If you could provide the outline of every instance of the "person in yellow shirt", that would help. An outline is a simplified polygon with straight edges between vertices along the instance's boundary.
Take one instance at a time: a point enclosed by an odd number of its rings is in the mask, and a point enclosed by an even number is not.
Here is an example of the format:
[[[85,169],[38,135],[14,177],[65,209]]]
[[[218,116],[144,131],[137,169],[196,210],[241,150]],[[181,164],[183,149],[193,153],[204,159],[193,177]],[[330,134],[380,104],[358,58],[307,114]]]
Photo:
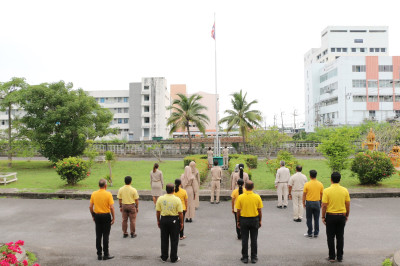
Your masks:
[[[137,236],[135,232],[136,222],[136,217],[139,210],[139,196],[137,190],[131,186],[132,181],[132,177],[126,176],[124,180],[125,186],[121,187],[118,191],[117,197],[119,200],[120,211],[122,214],[122,225],[123,237],[126,238],[128,237],[127,229],[128,227],[128,217],[130,221],[130,232],[131,238],[135,238]]]
[[[310,170],[310,180],[304,185],[302,201],[303,201],[303,206],[306,210],[306,221],[308,229],[307,233],[303,236],[310,237],[318,237],[319,233],[319,220],[321,205],[321,201],[323,193],[324,187],[322,183],[317,180],[317,170]],[[314,233],[313,230],[313,223],[312,221],[314,217]]]
[[[112,194],[110,192],[106,191],[107,187],[107,181],[104,179],[99,179],[99,190],[93,192],[90,199],[90,204],[89,209],[93,219],[95,223],[96,237],[96,245],[98,260],[106,260],[114,258],[114,256],[110,256],[109,249],[109,238],[111,227],[114,224],[115,220],[114,202]],[[103,249],[101,244],[103,239]]]
[[[188,195],[186,191],[186,190],[181,187],[181,181],[180,179],[176,179],[175,182],[175,186],[174,195],[178,197],[181,200],[183,208],[183,219],[185,219],[185,214],[187,210],[188,200]],[[186,237],[184,234],[184,225],[181,231],[180,229],[180,240],[182,240],[186,238]]]
[[[183,228],[183,208],[182,203],[180,199],[174,195],[174,184],[170,183],[166,185],[166,194],[158,198],[156,204],[156,212],[157,224],[161,231],[161,259],[164,263],[168,258],[168,251],[169,241],[171,241],[171,249],[170,256],[171,262],[176,262],[180,260],[180,259],[177,255],[179,239],[179,233]]]
[[[241,237],[241,233],[240,229],[237,224],[238,220],[237,219],[237,210],[235,206],[236,201],[238,197],[242,194],[243,194],[243,189],[244,181],[243,179],[239,179],[238,178],[237,183],[238,188],[233,190],[231,194],[232,202],[232,212],[234,215],[235,221],[235,225],[237,236],[237,237],[240,241]]]
[[[258,230],[262,224],[262,212],[263,204],[260,196],[254,193],[253,194],[254,183],[251,181],[247,181],[245,184],[245,188],[246,190],[243,194],[239,196],[234,206],[237,208],[237,226],[240,228],[242,237],[242,256],[241,261],[244,263],[248,263],[248,245],[249,233],[251,240],[251,262],[256,263],[258,259],[257,256],[257,244]]]
[[[329,256],[328,260],[331,262],[335,262],[336,257],[338,262],[342,262],[343,258],[344,234],[344,228],[349,216],[350,210],[350,198],[348,190],[339,184],[341,177],[340,173],[334,171],[331,176],[331,187],[324,189],[322,200],[322,221],[326,226],[327,241],[329,252]],[[335,236],[336,238],[336,255],[335,252]]]

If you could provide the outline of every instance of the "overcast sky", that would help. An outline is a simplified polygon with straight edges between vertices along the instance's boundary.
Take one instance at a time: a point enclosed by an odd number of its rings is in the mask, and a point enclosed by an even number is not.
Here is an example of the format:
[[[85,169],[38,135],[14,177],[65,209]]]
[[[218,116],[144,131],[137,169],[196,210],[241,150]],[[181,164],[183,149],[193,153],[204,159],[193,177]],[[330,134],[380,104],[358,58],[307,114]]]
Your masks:
[[[285,112],[284,125],[292,125],[294,108],[300,115],[296,121],[304,121],[304,108],[303,54],[311,48],[320,46],[320,33],[328,25],[389,26],[389,55],[400,55],[400,24],[399,19],[400,1],[371,1],[347,0],[323,1],[319,0],[253,1],[172,1],[168,0],[156,1],[70,1],[36,1],[1,0],[0,5],[0,81],[8,81],[12,76],[25,77],[30,84],[63,80],[86,90],[127,90],[130,82],[138,82],[143,77],[166,77],[168,84],[187,84],[188,93],[200,91],[215,93],[214,76],[214,41],[210,35],[216,12],[217,63],[221,118],[224,110],[230,108],[230,94],[241,89],[248,93],[248,100],[257,99],[260,103],[254,107],[263,112],[268,124],[273,124],[274,114],[278,115],[280,125],[280,111]]]

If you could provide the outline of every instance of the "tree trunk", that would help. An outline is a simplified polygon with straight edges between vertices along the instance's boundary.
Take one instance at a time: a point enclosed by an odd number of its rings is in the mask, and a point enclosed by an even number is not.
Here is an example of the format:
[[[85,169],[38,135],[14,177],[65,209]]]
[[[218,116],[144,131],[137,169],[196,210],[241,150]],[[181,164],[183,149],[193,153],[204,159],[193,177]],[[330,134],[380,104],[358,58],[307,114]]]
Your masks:
[[[112,186],[112,170],[111,163],[109,160],[108,164],[109,170],[109,178],[110,186]]]
[[[12,149],[11,128],[12,130],[11,109],[12,109],[11,102],[8,107],[8,167],[12,167]]]
[[[242,130],[241,130],[243,141],[243,149],[245,153],[247,151],[246,146],[245,135],[245,131],[246,129]]]
[[[189,123],[187,125],[187,129],[189,141],[189,154],[193,153],[192,152],[192,145],[191,136],[190,132]]]

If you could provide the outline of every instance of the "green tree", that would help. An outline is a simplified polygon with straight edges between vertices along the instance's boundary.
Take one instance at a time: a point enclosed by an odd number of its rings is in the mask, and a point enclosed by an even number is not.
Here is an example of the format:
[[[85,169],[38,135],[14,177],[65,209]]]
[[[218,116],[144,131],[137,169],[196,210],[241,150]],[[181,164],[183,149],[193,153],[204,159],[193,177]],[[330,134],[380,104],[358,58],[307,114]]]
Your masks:
[[[250,145],[260,148],[264,149],[267,159],[271,159],[270,158],[272,151],[279,147],[279,146],[282,142],[290,140],[290,137],[285,134],[279,132],[279,129],[276,127],[272,127],[268,130],[258,129],[252,131],[248,134],[247,141],[248,141]]]
[[[239,127],[243,140],[243,146],[245,150],[245,146],[247,133],[248,129],[252,129],[256,126],[260,127],[260,123],[262,120],[261,112],[257,110],[251,110],[253,104],[259,103],[256,99],[248,103],[246,99],[247,93],[243,94],[241,89],[240,92],[233,93],[231,101],[233,109],[229,109],[225,111],[226,117],[222,118],[218,124],[227,123],[227,132],[231,131],[235,126]]]
[[[108,165],[109,171],[108,179],[110,187],[111,186],[113,185],[112,166],[115,162],[116,160],[116,156],[114,152],[110,151],[106,151],[105,154],[105,159]]]
[[[192,147],[192,143],[190,129],[190,125],[193,124],[205,135],[205,128],[209,121],[209,117],[201,112],[208,109],[198,101],[202,100],[202,95],[195,94],[189,97],[183,94],[178,94],[179,98],[174,100],[171,106],[166,109],[172,110],[171,116],[168,118],[167,125],[171,126],[170,132],[171,134],[178,129],[187,130],[189,141],[189,153],[191,153]]]
[[[61,82],[31,86],[26,89],[21,90],[22,95],[20,104],[24,109],[27,114],[20,120],[23,124],[21,130],[24,135],[39,145],[39,152],[45,157],[54,162],[69,157],[82,156],[87,144],[86,140],[89,135],[89,138],[101,137],[109,133],[115,133],[115,131],[108,128],[109,124],[113,118],[113,114],[107,109],[102,108],[93,97],[87,95],[82,89],[74,90],[72,83]]]
[[[4,83],[0,83],[0,111],[7,111],[8,117],[8,126],[7,135],[8,145],[7,149],[8,159],[8,167],[12,166],[13,141],[15,138],[12,134],[13,128],[13,124],[12,109],[16,107],[16,103],[18,103],[20,95],[19,90],[26,88],[28,84],[25,82],[25,78],[20,78],[14,77],[9,81]],[[16,120],[19,118],[14,116],[14,119]]]

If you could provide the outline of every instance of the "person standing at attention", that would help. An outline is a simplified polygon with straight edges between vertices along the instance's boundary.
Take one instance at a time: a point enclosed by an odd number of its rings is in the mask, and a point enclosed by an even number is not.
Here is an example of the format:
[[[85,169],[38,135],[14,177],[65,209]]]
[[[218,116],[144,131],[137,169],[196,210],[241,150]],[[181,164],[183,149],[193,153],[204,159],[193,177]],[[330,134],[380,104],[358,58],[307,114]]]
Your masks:
[[[122,225],[123,237],[126,238],[128,237],[127,227],[128,229],[128,217],[130,221],[130,232],[131,238],[135,238],[137,236],[135,232],[136,222],[136,217],[139,210],[139,196],[137,190],[131,186],[132,181],[132,177],[126,176],[124,180],[125,182],[125,186],[121,187],[118,191],[117,197],[119,200],[120,211],[122,214]]]
[[[228,169],[229,157],[229,150],[226,145],[225,147],[222,151],[223,157],[223,169],[226,170]]]
[[[312,237],[314,234],[314,237],[318,237],[319,233],[319,221],[321,205],[321,201],[323,193],[324,188],[323,184],[316,179],[317,175],[317,170],[310,170],[310,181],[305,184],[303,192],[303,206],[306,210],[306,214],[307,224],[308,230],[306,234],[303,234],[307,237]],[[314,232],[313,229],[313,218],[314,220]]]
[[[238,167],[239,171],[234,173],[232,176],[231,185],[231,190],[235,190],[233,189],[237,188],[237,183],[238,179],[243,179],[244,183],[245,183],[250,180],[248,175],[245,171],[244,173],[244,164],[239,164]]]
[[[198,170],[196,167],[196,163],[193,161],[191,161],[189,165],[191,167],[192,173],[194,177],[193,187],[195,200],[195,207],[196,209],[199,208],[199,193],[201,181],[200,180],[200,175]]]
[[[187,222],[192,222],[195,216],[195,198],[193,184],[195,179],[192,173],[191,167],[190,166],[186,166],[184,172],[185,173],[181,175],[181,178],[182,188],[186,190],[188,198],[187,204],[186,221]]]
[[[90,199],[90,204],[89,209],[93,219],[95,223],[96,239],[96,245],[98,260],[108,260],[114,258],[114,256],[110,256],[109,249],[109,236],[111,228],[115,221],[114,201],[111,192],[106,191],[107,187],[107,181],[104,179],[99,179],[99,190],[93,192]],[[101,244],[103,239],[103,249]],[[104,256],[101,255],[104,253]]]
[[[243,194],[243,187],[244,183],[243,179],[239,179],[237,182],[238,188],[232,191],[231,195],[232,201],[232,213],[234,214],[235,222],[235,226],[237,235],[237,239],[241,240],[241,232],[239,227],[238,226],[237,213],[237,209],[235,206],[236,201],[238,197],[242,194]]]
[[[234,170],[231,175],[231,188],[232,192],[236,187],[237,189],[237,179],[235,182],[236,176],[236,174],[239,173],[239,164],[236,164]]]
[[[307,181],[307,177],[303,174],[301,173],[302,169],[302,166],[298,165],[297,167],[296,165],[296,173],[292,176],[290,178],[288,182],[289,195],[288,193],[289,199],[293,199],[293,221],[297,222],[301,222],[303,217],[303,208],[302,201],[304,185]]]
[[[212,177],[211,186],[211,198],[210,203],[213,204],[214,204],[214,195],[216,195],[215,202],[217,204],[219,204],[220,196],[220,186],[222,178],[222,171],[220,167],[218,166],[218,162],[216,159],[214,162],[214,166],[211,170],[211,179]]]
[[[328,260],[331,262],[335,262],[335,258],[337,258],[338,262],[342,262],[343,258],[344,234],[344,228],[349,216],[350,210],[350,198],[348,190],[339,184],[341,177],[340,173],[334,171],[331,176],[331,186],[323,191],[322,202],[322,221],[326,226],[327,241],[329,252],[329,256]],[[336,238],[336,255],[335,252],[335,236]]]
[[[242,236],[242,256],[241,261],[244,263],[248,263],[248,245],[249,233],[251,240],[251,262],[256,263],[258,259],[257,254],[257,244],[258,230],[262,224],[262,212],[263,204],[260,196],[254,193],[253,194],[254,184],[251,180],[245,183],[246,191],[241,195],[238,198],[235,204],[237,211],[237,226],[240,228]]]
[[[163,183],[164,183],[163,179],[163,175],[161,171],[157,169],[159,168],[159,166],[156,162],[153,167],[153,169],[150,173],[151,195],[152,194],[154,204],[156,204],[156,202],[159,196],[161,196],[163,193]]]
[[[281,167],[277,170],[275,183],[275,187],[277,190],[278,199],[278,203],[277,208],[287,208],[288,202],[288,182],[290,177],[290,173],[289,169],[285,167],[285,161],[280,161],[280,165]],[[283,198],[283,203],[282,200],[282,196]]]
[[[170,256],[171,261],[172,262],[176,262],[180,260],[177,254],[178,250],[179,237],[179,233],[183,228],[183,208],[181,200],[177,197],[173,195],[174,191],[174,184],[166,184],[166,190],[167,194],[159,197],[156,203],[156,215],[158,227],[160,228],[161,234],[161,259],[164,263]],[[169,257],[168,252],[169,242],[171,242],[171,249]]]
[[[178,197],[181,200],[183,208],[183,219],[185,219],[185,214],[187,210],[188,200],[188,196],[186,192],[181,186],[181,181],[180,179],[176,179],[175,182],[175,186],[174,195]],[[184,225],[183,227],[180,231],[180,240],[182,240],[186,238],[186,237],[184,234]]]
[[[208,167],[210,170],[213,164],[213,152],[211,147],[210,146],[207,152],[208,162]]]

